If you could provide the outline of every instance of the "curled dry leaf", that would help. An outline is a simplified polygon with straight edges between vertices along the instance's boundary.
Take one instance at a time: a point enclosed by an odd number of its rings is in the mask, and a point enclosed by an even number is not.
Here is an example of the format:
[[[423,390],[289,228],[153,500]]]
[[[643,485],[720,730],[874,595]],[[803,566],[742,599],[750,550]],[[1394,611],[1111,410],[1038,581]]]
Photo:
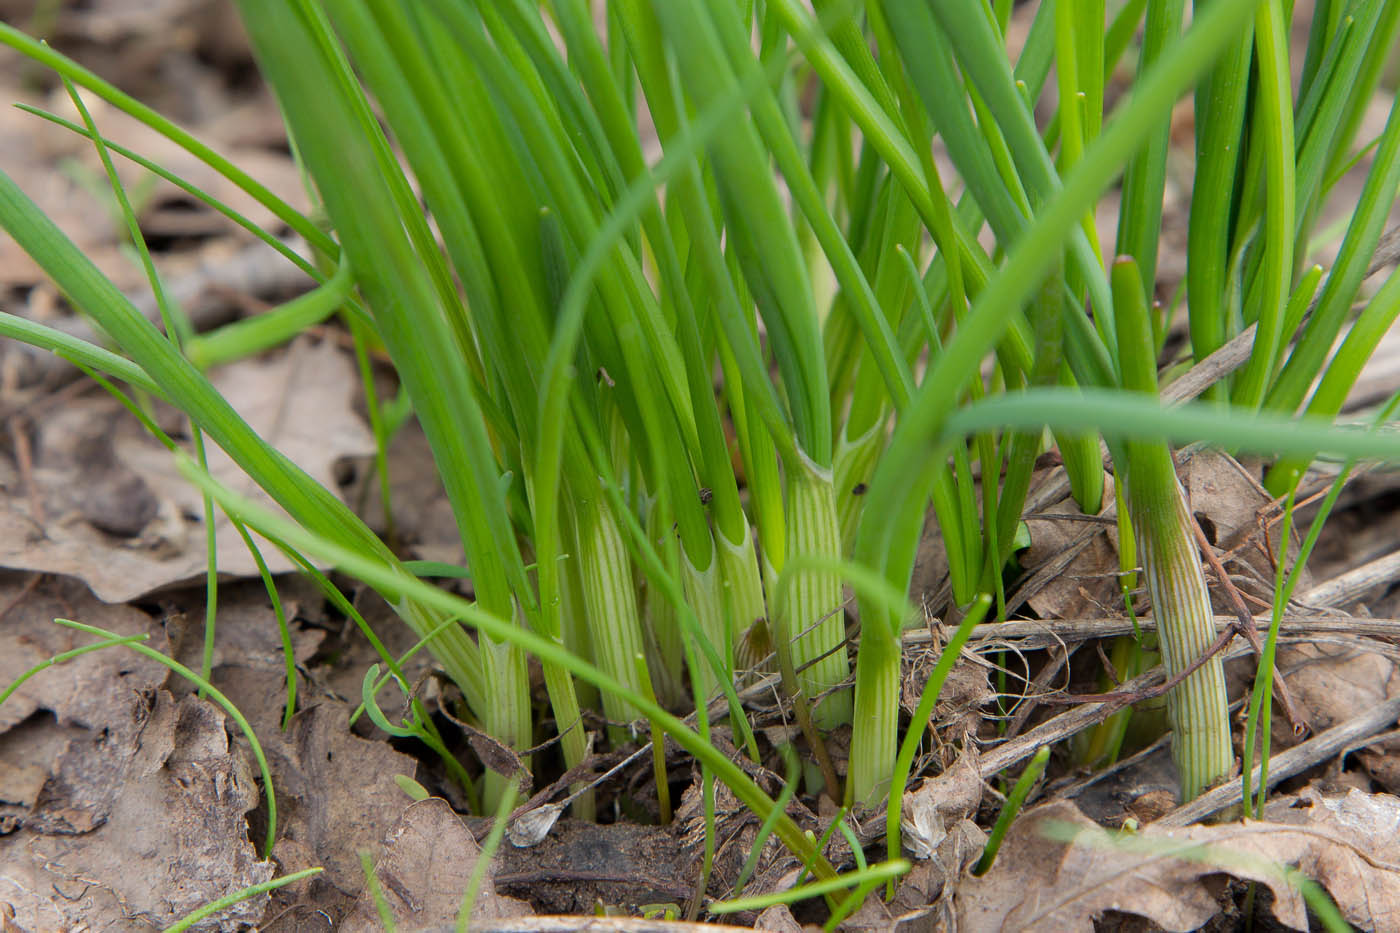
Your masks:
[[[1325,887],[1351,924],[1367,930],[1400,930],[1400,800],[1386,795],[1369,795],[1353,790],[1341,797],[1328,797],[1309,787],[1298,797],[1278,798],[1266,808],[1266,821],[1171,829],[1149,826],[1135,834],[1115,834],[1098,827],[1069,802],[1055,801],[1023,815],[1013,827],[991,872],[980,878],[965,878],[955,895],[959,929],[983,931],[1036,929],[1091,932],[1095,919],[1110,910],[1142,916],[1170,931],[1195,930],[1217,913],[1218,903],[1204,881],[1208,876],[1225,874],[1266,884],[1274,895],[1273,911],[1279,922],[1297,930],[1309,929],[1305,904],[1288,875],[1300,873]]]
[[[981,800],[982,786],[975,748],[969,745],[953,765],[936,777],[926,779],[904,794],[901,823],[904,848],[918,860],[931,859],[937,855],[950,827],[975,814]],[[954,873],[959,866],[948,866]]]

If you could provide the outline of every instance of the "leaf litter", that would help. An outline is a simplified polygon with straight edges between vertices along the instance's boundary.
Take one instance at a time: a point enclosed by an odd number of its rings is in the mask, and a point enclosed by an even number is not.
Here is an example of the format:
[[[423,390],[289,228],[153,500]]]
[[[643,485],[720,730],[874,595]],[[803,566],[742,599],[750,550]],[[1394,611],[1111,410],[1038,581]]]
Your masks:
[[[381,896],[396,922],[420,928],[453,924],[481,852],[475,838],[444,799],[430,798],[410,804],[387,834],[373,869],[382,892]],[[532,914],[529,904],[499,894],[491,877],[485,878],[479,888],[470,915],[474,929],[489,921]],[[382,929],[379,910],[369,890],[363,891],[339,929],[348,933],[368,933]]]
[[[207,569],[202,498],[177,475],[173,458],[115,400],[95,394],[68,403],[37,421],[31,471],[11,471],[0,484],[0,566],[79,577],[107,602],[134,601],[162,588],[199,578]],[[244,360],[215,370],[212,381],[251,425],[318,481],[334,490],[337,464],[346,458],[368,456],[374,449],[370,433],[351,405],[357,383],[351,362],[330,342],[305,339],[266,359]],[[240,535],[222,514],[216,513],[216,552],[221,573],[254,577],[258,570]],[[264,504],[270,503],[221,450],[209,449],[209,469],[216,478]],[[273,572],[286,572],[294,566],[274,548],[263,541],[264,558]],[[163,418],[168,431],[183,431],[178,417]]]
[[[104,928],[136,930],[163,927],[223,894],[271,879],[276,866],[260,859],[248,837],[246,816],[260,798],[252,766],[243,752],[230,744],[222,710],[192,695],[177,701],[166,690],[155,690],[123,732],[92,733],[68,744],[25,818],[23,829],[0,839],[0,864],[6,865],[5,896],[20,927],[36,930],[70,928],[102,921]],[[207,930],[234,930],[261,917],[267,902],[265,896],[246,900],[200,928]]]
[[[954,898],[959,929],[986,931],[1037,929],[1092,932],[1095,920],[1113,911],[1147,918],[1164,930],[1187,931],[1201,927],[1221,909],[1210,877],[1222,874],[1266,884],[1273,894],[1272,909],[1277,921],[1299,931],[1309,928],[1304,900],[1281,866],[1288,866],[1325,886],[1352,925],[1374,931],[1400,927],[1400,800],[1386,795],[1369,795],[1353,789],[1340,796],[1329,796],[1310,786],[1296,796],[1280,796],[1269,803],[1263,821],[1168,829],[1146,826],[1136,833],[1116,834],[1103,829],[1066,801],[1053,801],[1024,814],[1013,827],[993,869],[981,878],[964,878]]]

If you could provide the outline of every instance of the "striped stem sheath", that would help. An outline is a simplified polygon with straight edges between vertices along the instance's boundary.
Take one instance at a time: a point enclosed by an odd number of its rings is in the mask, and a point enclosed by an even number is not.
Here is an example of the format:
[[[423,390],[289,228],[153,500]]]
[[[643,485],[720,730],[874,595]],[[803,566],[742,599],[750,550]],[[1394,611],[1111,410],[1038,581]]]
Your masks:
[[[867,628],[857,655],[856,668],[852,755],[847,786],[848,802],[859,807],[872,807],[889,795],[892,772],[898,749],[897,718],[888,712],[899,709],[901,694],[901,648],[898,639],[877,636]]]
[[[1208,651],[1217,637],[1209,594],[1190,527],[1191,518],[1166,445],[1129,445],[1130,472],[1126,495],[1158,627],[1165,667],[1169,677],[1179,674]],[[1206,662],[1168,693],[1168,713],[1173,731],[1173,756],[1179,771],[1181,798],[1187,801],[1232,774],[1233,762],[1228,705],[1222,662],[1217,654]]]
[[[639,693],[645,692],[635,659],[643,653],[643,639],[629,556],[617,521],[606,499],[600,495],[580,505],[577,514],[578,559],[586,612],[591,632],[595,661],[608,674]],[[614,722],[630,722],[640,717],[640,710],[606,691],[602,696],[605,715]]]
[[[837,492],[840,535],[843,555],[853,550],[863,503],[863,487],[870,481],[887,436],[885,419],[881,418],[871,427],[855,439],[847,439],[844,435],[838,440],[835,461],[835,487]]]
[[[734,641],[736,647],[752,626],[766,617],[763,583],[754,539],[747,521],[741,514],[743,522],[741,539],[737,542],[730,542],[722,530],[717,530],[715,537],[716,551],[723,574],[723,583],[732,602]]]
[[[1130,442],[1114,446],[1114,457],[1126,479],[1124,492],[1159,630],[1164,664],[1169,677],[1179,674],[1207,652],[1215,639],[1213,613],[1192,530],[1192,520],[1166,442]],[[1182,800],[1189,800],[1230,774],[1233,763],[1228,706],[1221,659],[1215,655],[1168,693],[1168,714],[1174,732],[1173,755],[1178,767]],[[1157,392],[1156,357],[1149,314],[1139,269],[1132,257],[1119,257],[1110,273],[1118,328],[1119,364],[1125,390],[1155,396]]]
[[[694,610],[701,635],[708,641],[720,658],[726,658],[726,619],[722,583],[723,577],[718,560],[713,560],[705,570],[697,569],[687,556],[682,555],[682,577],[687,601]],[[697,668],[691,670],[691,677],[697,693],[708,701],[719,693],[717,676],[703,653],[697,648],[692,657],[696,659]]]
[[[484,728],[492,738],[513,749],[525,749],[532,745],[533,721],[526,652],[518,646],[482,635],[479,642],[484,678],[493,698],[480,712]],[[493,803],[499,800],[510,782],[518,779],[517,775],[506,776],[488,768],[483,777],[484,800]],[[522,764],[529,769],[529,756],[522,756]],[[517,620],[523,624],[518,612]]]
[[[844,642],[843,600],[840,577],[831,571],[806,569],[793,575],[788,593],[783,594],[779,632],[791,642],[792,659],[803,692],[810,700],[845,681],[851,675]],[[792,561],[808,555],[829,559],[840,557],[840,534],[832,472],[799,455],[787,478],[787,560]],[[825,697],[813,710],[813,721],[826,730],[851,721],[852,699],[848,690]]]
[[[674,604],[664,590],[654,584],[640,572],[634,575],[642,601],[644,634],[648,649],[647,659],[654,692],[664,708],[680,708],[691,697],[683,679],[684,656],[683,639]],[[664,549],[664,536],[672,534],[661,511],[653,500],[646,505],[646,531],[649,539],[658,550]]]

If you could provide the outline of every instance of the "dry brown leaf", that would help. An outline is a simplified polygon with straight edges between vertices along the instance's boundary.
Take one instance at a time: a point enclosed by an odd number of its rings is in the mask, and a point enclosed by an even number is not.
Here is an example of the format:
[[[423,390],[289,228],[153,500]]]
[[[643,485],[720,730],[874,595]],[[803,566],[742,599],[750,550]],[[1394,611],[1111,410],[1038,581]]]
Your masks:
[[[904,794],[901,810],[902,841],[905,847],[916,859],[937,859],[950,827],[975,814],[980,804],[983,788],[975,749],[970,743],[961,756],[939,776],[925,779]],[[944,870],[955,873],[962,867],[955,862],[944,866]]]
[[[178,473],[170,454],[107,397],[94,397],[70,403],[37,426],[33,495],[12,472],[0,498],[0,566],[78,576],[105,602],[127,602],[172,584],[202,576],[206,571],[202,498]],[[273,357],[241,361],[216,370],[212,381],[258,434],[327,487],[335,490],[334,465],[343,458],[365,456],[374,451],[372,436],[351,405],[357,382],[352,365],[332,343],[303,339]],[[237,531],[220,512],[215,520],[220,573],[244,576],[257,575],[257,567]],[[213,475],[239,492],[265,504],[270,503],[222,451],[211,447],[208,460]],[[289,562],[263,541],[262,553],[274,573],[293,569]],[[43,515],[34,515],[34,499],[42,500]]]
[[[965,735],[975,733],[981,722],[984,708],[995,699],[989,681],[989,669],[981,664],[960,663],[953,667],[942,684],[930,723],[937,726],[939,733],[957,742]],[[934,647],[905,649],[901,682],[900,705],[911,716],[917,708],[929,678],[940,659],[945,638],[941,637]],[[940,636],[948,636],[949,630],[944,629]]]
[[[262,737],[282,805],[278,843],[273,853],[282,861],[297,861],[294,857],[283,858],[285,846],[291,846],[325,868],[324,880],[347,894],[360,891],[363,880],[357,852],[377,844],[399,816],[407,799],[393,779],[395,773],[413,777],[417,762],[393,749],[387,742],[365,740],[348,731],[348,706],[326,700],[297,713],[289,733],[276,732]]]
[[[1326,797],[1310,788],[1296,798],[1278,798],[1266,808],[1266,821],[1171,829],[1149,826],[1134,835],[1115,835],[1095,825],[1067,801],[1052,802],[1023,815],[1014,825],[991,872],[980,878],[965,878],[955,894],[959,929],[979,931],[1049,929],[1068,932],[1094,930],[1094,919],[1111,910],[1142,916],[1168,930],[1195,930],[1218,912],[1217,901],[1203,879],[1222,873],[1268,885],[1274,895],[1273,912],[1280,922],[1301,931],[1309,928],[1303,899],[1283,874],[1284,865],[1322,883],[1352,925],[1371,930],[1400,930],[1400,799],[1352,791],[1341,797]]]
[[[220,586],[217,601],[217,622],[210,681],[240,710],[259,736],[271,736],[281,729],[286,700],[286,671],[281,632],[262,581],[248,581]],[[296,624],[305,607],[316,613],[324,600],[307,578],[284,576],[276,581],[289,629],[294,662],[302,670],[325,640],[326,632],[320,628]],[[204,599],[195,599],[165,623],[173,644],[173,657],[193,669],[201,668],[204,642]],[[305,709],[313,692],[304,675],[298,677],[298,706]],[[194,684],[171,684],[174,693],[194,691]]]
[[[8,730],[40,710],[52,711],[60,724],[76,723],[95,731],[123,734],[133,719],[133,710],[168,677],[165,666],[120,647],[86,653],[61,665],[50,667],[26,681],[0,708],[0,732]],[[14,604],[4,618],[5,647],[0,652],[0,686],[7,685],[36,664],[62,652],[98,641],[95,637],[55,624],[56,616],[98,625],[121,635],[148,634],[147,645],[161,652],[170,651],[163,628],[146,614],[127,606],[107,606],[97,601],[87,589],[73,581],[53,580],[25,593],[27,581],[16,573],[0,575],[0,605]]]
[[[0,145],[0,165],[103,273],[122,290],[138,296],[149,288],[144,271],[123,246],[127,234],[110,206],[92,192],[106,190],[106,177],[88,140],[24,112],[7,107],[0,114],[0,133],[9,143]],[[85,98],[104,137],[132,149],[245,214],[251,221],[276,232],[282,224],[265,208],[199,160],[144,125],[118,114],[111,106],[91,96]],[[115,155],[114,163],[137,208],[146,235],[182,236],[193,242],[220,236],[234,243],[252,242],[253,236],[175,187]],[[293,162],[286,153],[255,145],[221,142],[219,132],[201,134],[226,155],[301,210],[307,210],[306,198]],[[28,288],[39,284],[47,294],[52,288],[38,266],[10,238],[0,238],[0,285]],[[6,101],[20,97],[75,122],[82,122],[61,90],[44,101],[18,89],[8,90]],[[165,252],[156,256],[163,277],[176,277],[199,261],[194,254]]]
[[[1271,517],[1274,501],[1249,468],[1224,452],[1205,449],[1195,451],[1179,471],[1191,510],[1219,553],[1235,555],[1225,567],[1232,575],[1243,573],[1255,580],[1254,593],[1265,598],[1271,595],[1275,572],[1270,555],[1278,555],[1283,524],[1276,521],[1267,528],[1268,536],[1266,541],[1264,519]],[[1219,597],[1218,588],[1211,579],[1217,612],[1231,612],[1230,605]],[[1306,592],[1311,586],[1312,577],[1304,568],[1296,592]],[[1289,553],[1297,554],[1299,543],[1295,535],[1290,543]]]
[[[429,798],[409,805],[387,835],[373,869],[384,899],[400,928],[423,929],[453,924],[480,854],[478,843],[446,801],[440,798]],[[473,928],[487,921],[530,914],[527,904],[498,894],[489,871],[482,881],[470,914]],[[345,933],[368,933],[382,929],[374,898],[366,887],[339,929]]]
[[[461,533],[441,482],[426,437],[416,419],[410,419],[395,435],[388,449],[388,461],[391,484],[390,493],[394,516],[394,529],[400,543],[409,548],[417,559],[437,561],[462,566],[465,561]],[[381,488],[371,464],[367,463],[352,494],[353,499],[363,501],[362,514],[368,524],[381,534],[385,533]]]
[[[1335,644],[1325,642],[1279,646],[1276,663],[1294,694],[1307,712],[1314,729],[1321,731],[1353,718],[1357,712],[1395,696],[1400,690],[1400,673],[1395,662],[1386,656],[1366,650],[1359,641],[1355,644]]]
[[[1357,759],[1371,779],[1380,788],[1391,794],[1400,794],[1400,742],[1393,734],[1389,739],[1378,743],[1374,746],[1358,752]]]
[[[597,824],[566,817],[559,820],[544,839],[528,849],[503,844],[496,855],[496,883],[499,890],[527,898],[543,913],[591,914],[597,902],[633,913],[648,904],[684,904],[694,892],[698,862],[690,851],[684,850],[670,828],[629,823]],[[487,832],[484,823],[472,825],[479,839]]]
[[[934,511],[931,507],[927,512],[923,530],[917,547],[910,581],[909,596],[915,606],[923,608],[928,612],[936,612],[948,586],[948,568],[947,553]]]
[[[18,925],[34,930],[86,928],[123,930],[163,927],[215,899],[272,878],[273,863],[259,861],[248,836],[246,813],[257,804],[258,791],[251,766],[241,752],[230,747],[222,713],[211,704],[190,695],[177,702],[164,690],[157,691],[120,768],[111,767],[115,757],[102,747],[112,740],[96,734],[65,754],[61,773],[46,784],[35,812],[49,817],[53,836],[29,828],[44,821],[31,819],[21,831],[0,840],[0,864],[7,866],[0,895],[12,905]],[[268,898],[264,894],[244,901],[197,925],[196,931],[235,930],[260,919]],[[114,781],[102,818],[81,809],[97,784]]]
[[[763,910],[758,916],[754,924],[754,929],[774,933],[803,933],[803,928],[796,920],[786,904],[777,904]]]
[[[1070,518],[1028,519],[1031,546],[1019,556],[1025,574],[1020,587],[1034,587],[1027,601],[1038,617],[1047,619],[1096,617],[1121,614],[1122,599],[1118,579],[1119,564],[1116,546],[1116,525],[1095,525]],[[1080,515],[1079,507],[1072,496],[1067,496],[1045,507],[1041,515]],[[1111,479],[1106,477],[1105,510],[1113,506]],[[1050,573],[1048,581],[1037,575]]]

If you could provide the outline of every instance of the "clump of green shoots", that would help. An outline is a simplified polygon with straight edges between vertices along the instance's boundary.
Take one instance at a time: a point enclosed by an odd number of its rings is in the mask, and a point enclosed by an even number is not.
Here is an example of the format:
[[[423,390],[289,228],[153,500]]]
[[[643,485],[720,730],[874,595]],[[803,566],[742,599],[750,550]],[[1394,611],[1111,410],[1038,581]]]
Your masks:
[[[1296,101],[1289,78],[1286,4],[1220,0],[1196,6],[1188,30],[1181,0],[1123,3],[1108,20],[1103,0],[1059,0],[1039,6],[1022,49],[1007,51],[1010,1],[611,0],[600,28],[588,1],[239,0],[248,33],[329,227],[328,233],[184,132],[53,51],[6,26],[0,38],[177,141],[238,184],[305,239],[316,260],[287,254],[319,287],[248,326],[173,345],[0,175],[0,222],[112,339],[115,354],[0,315],[0,331],[62,352],[177,406],[281,505],[294,524],[252,509],[189,468],[213,498],[285,550],[326,559],[377,588],[460,687],[473,722],[519,752],[538,744],[527,662],[537,657],[566,765],[585,761],[590,706],[619,744],[639,720],[675,739],[765,818],[775,804],[707,741],[712,708],[749,736],[734,684],[769,645],[812,752],[826,764],[823,733],[852,725],[851,772],[813,782],[849,806],[888,804],[893,845],[903,780],[926,722],[899,736],[904,599],[930,503],[948,554],[951,620],[979,619],[999,591],[1037,459],[1050,427],[1081,509],[1097,514],[1104,493],[1098,436],[1107,438],[1172,674],[1194,665],[1214,638],[1210,605],[1167,442],[1199,440],[1284,454],[1269,483],[1284,492],[1317,449],[1357,456],[1396,456],[1395,441],[1290,420],[1320,374],[1307,411],[1330,419],[1400,304],[1394,276],[1359,316],[1340,352],[1323,364],[1358,295],[1400,178],[1400,120],[1392,115],[1316,308],[1309,237],[1326,194],[1356,155],[1358,127],[1400,23],[1400,5],[1368,0],[1320,2]],[[203,368],[285,339],[337,308],[361,348],[381,342],[431,446],[460,530],[473,597],[468,603],[427,586],[343,504],[257,437],[210,385]],[[1239,374],[1222,376],[1204,404],[1166,411],[1158,404],[1157,356],[1168,321],[1153,303],[1173,105],[1195,88],[1197,134],[1187,286],[1191,351],[1197,361],[1252,327],[1256,350]],[[1185,797],[1229,775],[1231,738],[1219,661],[1206,661],[1169,698]],[[1104,88],[1142,27],[1137,73],[1123,105],[1106,116]],[[1120,175],[1122,207],[1112,256],[1093,221],[1095,204]],[[772,831],[813,865],[823,892],[832,872],[793,821],[775,815]],[[481,805],[490,811],[512,790],[503,775],[485,774]],[[842,582],[856,585],[860,623],[848,640]],[[381,444],[396,418],[388,401],[371,406]],[[1037,104],[1055,92],[1053,118],[1037,123]],[[127,159],[89,124],[75,130]],[[943,178],[934,151],[946,151],[957,177]]]

